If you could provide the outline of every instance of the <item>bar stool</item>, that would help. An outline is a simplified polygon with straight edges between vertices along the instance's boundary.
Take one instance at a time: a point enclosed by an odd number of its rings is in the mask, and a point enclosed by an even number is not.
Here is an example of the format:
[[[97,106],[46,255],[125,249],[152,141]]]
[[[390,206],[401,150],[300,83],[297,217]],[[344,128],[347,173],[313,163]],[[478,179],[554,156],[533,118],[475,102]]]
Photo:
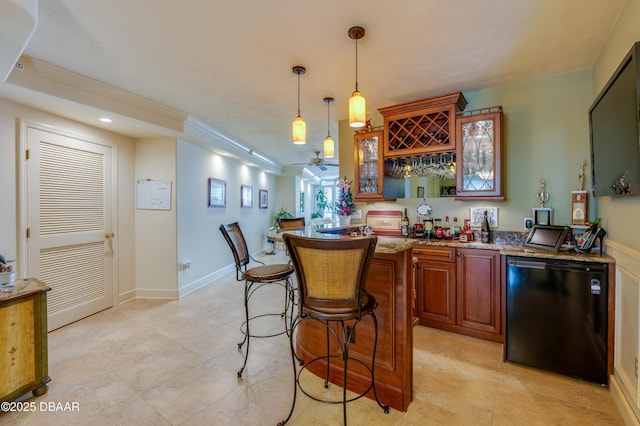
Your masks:
[[[374,253],[377,242],[376,236],[347,239],[320,239],[285,234],[283,238],[294,266],[298,283],[299,299],[299,309],[289,334],[294,374],[294,392],[292,404],[289,414],[279,425],[284,425],[291,417],[294,410],[298,387],[302,393],[317,401],[332,404],[342,404],[344,424],[347,425],[346,403],[354,401],[364,396],[372,389],[376,401],[386,414],[390,407],[381,403],[378,397],[375,384],[375,361],[378,331],[378,324],[374,310],[377,305],[374,296],[364,291],[371,259]],[[325,325],[327,354],[305,361],[298,370],[295,360],[300,360],[295,351],[294,342],[294,331],[299,325],[308,320],[314,320]],[[300,374],[317,361],[322,366],[326,365],[326,373],[324,387],[328,388],[331,368],[342,369],[342,400],[324,400],[309,393],[300,382]],[[359,359],[349,356],[349,346],[355,339],[355,329],[364,316],[370,316],[374,324],[373,348],[370,366]],[[354,397],[347,399],[348,362],[357,362],[370,374],[371,380],[366,390]],[[331,352],[330,334],[337,340],[337,350]],[[342,359],[342,365],[338,362],[330,361]]]
[[[293,307],[295,303],[295,290],[290,278],[294,271],[292,264],[272,264],[268,265],[255,259],[249,255],[246,243],[238,222],[220,226],[220,230],[233,253],[236,269],[236,281],[245,281],[244,296],[245,319],[240,328],[244,336],[242,342],[238,343],[239,351],[246,341],[246,348],[243,365],[237,372],[238,379],[240,378],[247,363],[250,341],[251,337],[258,338],[274,337],[290,331],[293,319]],[[249,317],[249,301],[256,291],[268,284],[274,284],[282,286],[285,290],[284,310],[279,313],[267,313]],[[283,329],[277,332],[261,334],[250,334],[250,322],[263,317],[277,315],[285,319],[285,324]],[[247,266],[252,261],[262,265],[247,269]],[[290,309],[289,318],[287,323],[287,313]]]
[[[278,225],[281,230],[289,229],[304,228],[305,226],[305,217],[300,217],[298,218],[278,218],[277,221]]]

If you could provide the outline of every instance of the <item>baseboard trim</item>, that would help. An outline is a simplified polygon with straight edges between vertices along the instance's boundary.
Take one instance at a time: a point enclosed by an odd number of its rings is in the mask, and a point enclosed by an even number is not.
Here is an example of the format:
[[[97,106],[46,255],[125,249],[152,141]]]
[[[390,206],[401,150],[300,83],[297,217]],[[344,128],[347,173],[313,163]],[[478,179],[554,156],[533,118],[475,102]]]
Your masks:
[[[640,420],[636,416],[631,406],[627,400],[615,376],[613,374],[610,378],[609,388],[613,399],[626,425],[631,426],[640,426]]]

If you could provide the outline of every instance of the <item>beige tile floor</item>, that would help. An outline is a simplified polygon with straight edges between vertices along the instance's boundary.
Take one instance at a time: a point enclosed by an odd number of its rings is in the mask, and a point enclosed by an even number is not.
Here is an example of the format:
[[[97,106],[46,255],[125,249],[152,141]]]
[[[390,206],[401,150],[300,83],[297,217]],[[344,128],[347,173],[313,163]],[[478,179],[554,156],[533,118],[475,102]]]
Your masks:
[[[134,300],[49,333],[49,372],[52,379],[48,393],[25,401],[35,402],[35,412],[0,413],[0,425],[274,425],[288,414],[293,387],[287,336],[252,340],[249,362],[242,379],[237,379],[236,372],[242,361],[242,353],[237,350],[240,333],[243,287],[232,274],[179,300]],[[623,421],[607,389],[594,384],[501,361],[502,345],[419,326],[414,329],[414,397],[406,414],[393,409],[386,416],[372,400],[364,398],[348,405],[349,424],[357,425],[623,425]],[[300,395],[290,425],[340,425],[342,420],[341,406],[321,404]],[[282,303],[282,293],[272,288],[260,294],[260,306]],[[77,403],[78,411],[50,411],[41,409],[49,403]],[[312,376],[305,379],[311,388],[321,389],[321,380]],[[284,260],[281,255],[262,257],[269,262]],[[333,386],[328,392],[340,391]]]

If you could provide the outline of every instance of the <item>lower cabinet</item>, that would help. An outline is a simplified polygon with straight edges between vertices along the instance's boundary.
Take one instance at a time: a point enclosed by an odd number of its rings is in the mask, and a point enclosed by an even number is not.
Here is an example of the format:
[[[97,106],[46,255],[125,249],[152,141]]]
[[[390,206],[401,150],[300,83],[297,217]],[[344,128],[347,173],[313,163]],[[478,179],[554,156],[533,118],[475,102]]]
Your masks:
[[[51,289],[36,279],[31,279],[28,284],[11,293],[0,293],[0,402],[14,401],[26,393],[31,391],[34,396],[40,396],[47,392],[47,384],[50,380],[48,373],[47,326],[47,304],[46,293]]]
[[[500,252],[492,250],[430,246],[414,248],[412,252],[415,271],[416,304],[416,314],[419,324],[493,341],[502,342],[503,338],[501,319],[501,279]]]

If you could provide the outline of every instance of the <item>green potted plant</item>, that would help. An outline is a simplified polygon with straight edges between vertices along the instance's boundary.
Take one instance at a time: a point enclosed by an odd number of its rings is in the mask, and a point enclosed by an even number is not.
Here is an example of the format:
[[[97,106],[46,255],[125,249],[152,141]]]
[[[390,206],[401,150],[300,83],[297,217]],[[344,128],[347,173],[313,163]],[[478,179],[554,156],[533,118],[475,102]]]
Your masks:
[[[321,218],[324,216],[324,211],[330,209],[330,207],[324,191],[318,190],[315,196],[315,212],[311,216],[312,219]]]

